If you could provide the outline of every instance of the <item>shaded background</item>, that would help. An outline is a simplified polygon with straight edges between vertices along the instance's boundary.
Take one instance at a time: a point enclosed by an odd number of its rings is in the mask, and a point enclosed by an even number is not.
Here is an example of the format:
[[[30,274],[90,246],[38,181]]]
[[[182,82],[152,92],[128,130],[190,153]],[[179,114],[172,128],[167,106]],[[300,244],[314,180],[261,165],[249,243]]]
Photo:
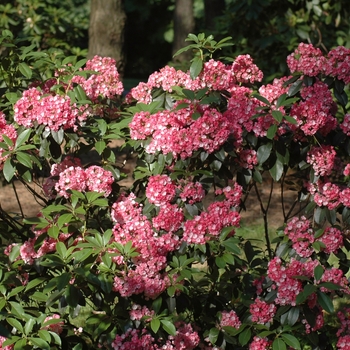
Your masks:
[[[76,0],[17,0],[10,3],[6,0],[0,0],[0,29],[10,29],[16,36],[20,36],[27,42],[35,44],[38,50],[61,49],[67,55],[78,55],[84,57],[98,54],[109,45],[115,53],[109,55],[117,58],[118,66],[125,79],[133,84],[148,77],[153,72],[169,63],[181,67],[186,67],[189,57],[185,55],[174,60],[172,54],[180,47],[186,45],[185,38],[189,32],[213,34],[216,40],[230,35],[235,45],[221,54],[233,57],[239,54],[250,54],[265,74],[265,82],[271,81],[273,77],[287,73],[285,61],[286,57],[301,41],[311,43],[326,52],[335,46],[342,45],[350,48],[350,1],[336,0],[209,0]],[[89,42],[95,32],[95,44]],[[104,11],[106,15],[96,16],[99,11]]]

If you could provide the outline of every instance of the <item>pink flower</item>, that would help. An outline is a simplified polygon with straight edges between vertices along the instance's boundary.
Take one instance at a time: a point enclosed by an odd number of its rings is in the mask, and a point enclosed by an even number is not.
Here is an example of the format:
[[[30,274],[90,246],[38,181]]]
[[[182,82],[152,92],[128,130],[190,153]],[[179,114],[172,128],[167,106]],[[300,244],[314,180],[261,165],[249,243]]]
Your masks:
[[[255,322],[259,324],[263,324],[267,323],[272,322],[277,309],[276,307],[277,306],[272,303],[268,303],[263,300],[259,298],[256,298],[254,302],[250,306],[250,312],[252,316],[252,322]]]
[[[110,171],[106,170],[99,166],[91,166],[86,169],[85,170],[87,191],[93,191],[101,193],[104,193],[104,196],[107,197],[109,196],[112,190],[112,185],[114,181],[114,177]]]
[[[306,158],[307,163],[311,164],[314,170],[316,176],[326,176],[331,174],[334,167],[336,156],[336,152],[333,146],[323,145],[319,147],[312,147],[308,153]]]
[[[317,48],[310,44],[300,43],[297,49],[291,54],[287,58],[287,64],[291,72],[292,73],[296,72],[300,72],[305,75],[312,76],[316,76],[323,72],[324,67],[327,61],[323,55],[321,49]]]
[[[329,51],[327,56],[328,60],[325,69],[325,74],[335,77],[340,80],[343,80],[345,84],[349,84],[350,80],[350,49],[343,46],[339,46]]]
[[[70,195],[68,190],[74,190],[84,192],[86,188],[86,182],[87,178],[84,169],[80,167],[75,167],[71,166],[63,171],[59,176],[59,179],[55,186],[55,189],[59,195],[69,199]]]
[[[94,102],[98,102],[98,97],[101,96],[104,98],[112,99],[119,95],[123,94],[123,85],[120,79],[119,74],[116,67],[116,62],[113,58],[107,57],[94,56],[92,59],[87,61],[84,71],[93,71],[97,74],[92,74],[86,79],[81,76],[77,76],[73,77],[72,81],[78,83],[82,86],[85,91],[87,96]]]
[[[232,311],[222,311],[221,315],[220,326],[220,327],[224,327],[229,326],[234,328],[239,329],[241,325],[241,320],[240,322],[239,318],[234,310],[230,310]]]
[[[323,234],[318,240],[324,244],[325,246],[324,251],[328,254],[332,253],[332,252],[336,254],[341,247],[343,247],[343,237],[342,232],[338,229],[333,227],[329,227],[325,229]]]
[[[4,345],[4,348],[2,344],[8,339],[5,337],[0,335],[0,350],[13,350],[14,346],[13,344],[11,345],[5,346]]]
[[[350,335],[346,335],[339,337],[339,338],[337,342],[337,350],[350,350]]]
[[[6,121],[6,117],[4,113],[0,111],[0,142],[4,142],[4,138],[3,135],[7,136],[13,143],[14,144],[15,143],[17,138],[17,134],[16,130],[12,124],[7,124]],[[3,167],[4,163],[7,159],[9,155],[3,155],[3,153],[8,150],[6,150],[2,148],[0,148],[0,171]],[[8,148],[9,151],[13,150],[14,146],[9,145]]]
[[[253,341],[251,342],[249,346],[249,350],[264,350],[268,349],[271,343],[267,338],[261,338],[257,336],[254,336]]]
[[[148,184],[146,188],[146,195],[150,203],[154,204],[158,206],[164,205],[171,202],[174,198],[176,193],[176,187],[172,180],[171,180],[169,176],[165,175],[156,175],[150,177]]]
[[[51,94],[47,95],[33,87],[24,92],[22,97],[18,100],[14,106],[14,120],[20,125],[28,127],[35,127],[38,125],[45,125],[47,130],[58,131],[62,128],[65,130],[71,128],[76,129],[76,121],[82,121],[87,118],[87,114],[83,112],[73,104],[68,96],[64,95]]]
[[[64,323],[65,322],[61,321],[50,322],[50,324],[41,328],[44,329],[49,330],[58,334],[61,334],[63,330]],[[53,314],[53,315],[46,317],[44,321],[44,324],[49,321],[53,320],[60,319],[60,315],[56,314]]]
[[[314,242],[314,233],[310,223],[303,215],[300,219],[297,217],[292,218],[288,223],[284,231],[284,232],[289,238],[293,243],[293,248],[299,256],[304,257],[310,257],[314,250],[312,247],[312,243]]]

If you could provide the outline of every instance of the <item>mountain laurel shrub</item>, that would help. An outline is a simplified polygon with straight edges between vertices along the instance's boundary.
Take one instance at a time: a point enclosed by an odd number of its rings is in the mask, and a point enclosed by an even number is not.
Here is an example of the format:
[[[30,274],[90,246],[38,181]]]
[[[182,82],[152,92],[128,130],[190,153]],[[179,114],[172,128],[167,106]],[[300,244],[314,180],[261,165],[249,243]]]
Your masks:
[[[0,349],[321,349],[350,349],[349,269],[350,189],[350,119],[347,88],[350,82],[350,49],[338,47],[325,54],[311,45],[302,43],[287,58],[290,75],[261,86],[263,74],[249,55],[217,60],[214,55],[229,42],[230,37],[217,42],[210,36],[189,34],[187,41],[194,55],[188,72],[165,66],[125,95],[114,60],[97,56],[88,61],[22,46],[9,31],[3,31],[0,42],[10,53],[2,65],[0,160],[4,181],[14,184],[22,182],[41,206],[37,216],[14,215],[0,208],[2,246],[0,264]],[[264,226],[256,240],[247,239],[241,230],[241,211],[249,209],[247,199],[251,195],[260,204]],[[260,188],[278,183],[281,189],[280,202],[282,209],[278,230],[272,234],[268,221],[273,186],[263,189],[269,193],[267,203],[262,199]],[[131,186],[126,188],[124,168],[132,158],[137,158]],[[296,200],[290,209],[286,207],[284,193],[293,185]]]

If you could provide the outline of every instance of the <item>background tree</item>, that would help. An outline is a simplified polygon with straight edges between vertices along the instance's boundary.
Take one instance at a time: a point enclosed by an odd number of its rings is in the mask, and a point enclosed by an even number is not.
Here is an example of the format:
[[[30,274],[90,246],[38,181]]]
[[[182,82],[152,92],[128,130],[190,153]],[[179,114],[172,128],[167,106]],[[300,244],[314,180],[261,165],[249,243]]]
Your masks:
[[[124,69],[124,52],[123,48],[124,42],[124,31],[126,19],[126,15],[124,9],[122,0],[104,0],[103,2],[99,0],[91,0],[91,8],[89,30],[89,40],[88,59],[98,55],[105,57],[111,57],[116,60],[119,72],[122,74]]]
[[[183,47],[188,34],[189,33],[193,33],[195,26],[194,12],[193,5],[193,0],[175,0],[175,5],[173,21],[174,29],[174,35],[172,49],[173,54]],[[180,62],[185,61],[189,61],[192,57],[192,52],[186,51],[175,57],[174,60]]]

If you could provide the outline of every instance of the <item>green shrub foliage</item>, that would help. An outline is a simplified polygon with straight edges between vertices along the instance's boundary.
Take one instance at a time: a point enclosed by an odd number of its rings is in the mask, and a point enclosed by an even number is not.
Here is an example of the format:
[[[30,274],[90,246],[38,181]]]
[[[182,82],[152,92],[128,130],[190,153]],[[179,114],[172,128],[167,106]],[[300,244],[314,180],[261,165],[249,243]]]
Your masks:
[[[0,340],[2,349],[300,349],[347,349],[350,337],[350,308],[340,306],[349,296],[349,223],[350,191],[348,87],[350,80],[350,50],[340,46],[325,54],[310,44],[301,44],[286,59],[291,74],[262,86],[263,74],[248,54],[220,60],[213,59],[215,52],[229,45],[230,37],[216,42],[212,36],[189,34],[187,48],[195,53],[187,72],[166,66],[132,89],[125,97],[114,60],[97,56],[88,61],[49,52],[36,52],[33,46],[22,46],[9,31],[3,31],[1,41],[10,53],[1,66],[2,77],[0,159],[4,180],[10,184],[23,183],[42,208],[34,218],[9,213],[0,208],[2,246],[0,264]],[[250,239],[240,231],[242,210],[249,210],[248,197],[253,195],[260,206],[264,225],[256,239]],[[280,228],[272,233],[268,221],[274,183],[280,186]],[[294,205],[287,207],[284,198],[287,189],[295,194]],[[136,162],[131,183],[126,176],[131,161]],[[269,194],[265,201],[260,189]]]

